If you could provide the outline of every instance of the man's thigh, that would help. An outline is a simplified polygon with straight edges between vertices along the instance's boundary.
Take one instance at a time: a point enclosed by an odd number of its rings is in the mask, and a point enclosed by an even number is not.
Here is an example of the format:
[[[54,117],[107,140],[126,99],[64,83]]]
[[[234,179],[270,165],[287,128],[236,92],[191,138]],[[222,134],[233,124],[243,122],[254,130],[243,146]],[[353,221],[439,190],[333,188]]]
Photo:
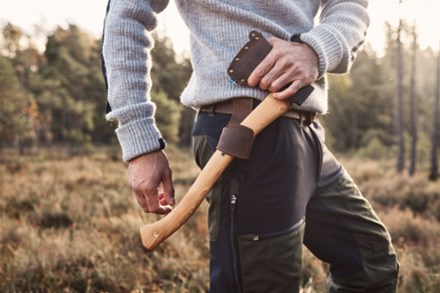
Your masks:
[[[238,292],[240,287],[245,292],[299,292],[305,208],[308,200],[314,192],[318,175],[318,163],[319,152],[314,134],[307,128],[303,128],[298,121],[283,118],[276,121],[263,130],[256,139],[251,159],[245,161],[236,159],[225,171],[209,196],[210,272],[210,292]],[[197,163],[202,168],[215,150],[222,126],[228,121],[220,115],[208,115],[204,113],[198,116],[193,132],[194,151]]]
[[[369,203],[363,196],[349,175],[345,172],[336,183],[319,189],[309,202],[306,214],[306,226],[304,244],[320,259],[330,264],[329,292],[395,292],[397,284],[398,264],[388,231],[377,216]]]

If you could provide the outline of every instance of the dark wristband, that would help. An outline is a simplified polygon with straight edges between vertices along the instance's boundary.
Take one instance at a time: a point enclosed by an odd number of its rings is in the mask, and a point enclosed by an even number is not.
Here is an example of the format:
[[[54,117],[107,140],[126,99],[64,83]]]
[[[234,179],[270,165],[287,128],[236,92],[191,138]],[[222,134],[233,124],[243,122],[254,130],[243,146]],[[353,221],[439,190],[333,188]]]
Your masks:
[[[300,38],[301,34],[295,34],[291,36],[290,39],[291,42],[301,42],[301,39]]]
[[[159,138],[159,140],[160,150],[161,150],[165,149],[166,145],[166,143],[164,139],[163,138]]]

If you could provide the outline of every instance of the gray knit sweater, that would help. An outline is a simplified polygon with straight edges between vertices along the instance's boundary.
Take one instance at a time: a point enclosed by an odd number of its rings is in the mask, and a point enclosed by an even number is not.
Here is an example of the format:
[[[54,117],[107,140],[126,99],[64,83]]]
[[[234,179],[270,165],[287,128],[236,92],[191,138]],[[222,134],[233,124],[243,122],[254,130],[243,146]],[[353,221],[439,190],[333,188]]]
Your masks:
[[[320,78],[314,84],[315,90],[302,106],[303,109],[323,113],[327,111],[327,93],[325,72],[345,73],[350,69],[358,47],[362,44],[369,21],[367,10],[368,0],[241,0],[175,0],[178,9],[190,32],[190,49],[193,74],[181,97],[182,104],[195,108],[239,96],[249,96],[262,100],[268,93],[258,89],[233,85],[229,83],[226,69],[234,56],[247,40],[249,32],[253,30],[261,31],[267,38],[274,36],[287,40],[294,34],[301,34],[301,41],[309,45],[318,54]],[[161,135],[155,123],[154,115],[155,111],[154,97],[150,97],[151,82],[150,73],[152,62],[149,52],[154,43],[149,33],[157,26],[156,14],[164,10],[169,0],[111,0],[104,27],[103,55],[106,67],[108,86],[108,100],[113,110],[107,114],[107,120],[117,120],[119,124],[116,133],[123,151],[123,159],[127,161],[139,155],[159,149]],[[319,13],[319,20],[314,17]]]

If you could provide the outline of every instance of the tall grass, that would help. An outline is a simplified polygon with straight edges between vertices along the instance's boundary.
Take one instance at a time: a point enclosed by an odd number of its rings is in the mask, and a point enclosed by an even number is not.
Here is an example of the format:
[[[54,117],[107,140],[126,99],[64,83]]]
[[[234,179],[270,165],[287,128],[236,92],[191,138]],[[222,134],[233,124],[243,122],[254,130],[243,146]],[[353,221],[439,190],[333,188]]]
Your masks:
[[[126,166],[119,159],[119,153],[110,150],[100,149],[72,157],[60,150],[40,153],[24,157],[10,156],[2,158],[0,166],[0,292],[206,292],[208,284],[209,253],[206,220],[207,204],[203,205],[182,229],[152,252],[146,251],[141,244],[139,228],[142,224],[156,221],[159,216],[142,213],[127,184]],[[439,200],[440,184],[426,181],[426,174],[422,173],[413,178],[395,174],[391,166],[375,161],[358,161],[349,159],[344,163],[389,229],[396,247],[401,265],[400,292],[437,292],[440,287],[440,233]],[[188,152],[171,147],[168,151],[173,170],[178,199],[185,193],[198,171]],[[302,275],[304,292],[325,292],[327,267],[306,250]]]
[[[148,252],[142,247],[139,232],[140,225],[156,220],[157,216],[144,214],[137,205],[126,181],[126,166],[118,160],[114,160],[111,154],[97,152],[90,155],[71,157],[55,154],[56,160],[47,155],[43,161],[37,157],[4,159],[0,169],[2,175],[0,195],[0,292],[95,292],[99,291],[116,292],[203,292],[207,286],[207,251],[206,242],[201,240],[206,233],[203,207],[185,228],[154,252]],[[188,154],[175,151],[170,153],[177,180],[176,191],[180,196],[188,188],[187,183],[197,174],[197,169],[192,165]]]
[[[407,174],[396,174],[393,161],[374,161],[361,158],[347,158],[342,161],[359,186],[365,197],[369,199],[381,219],[387,227],[390,233],[398,255],[400,265],[399,292],[416,292],[433,293],[440,292],[440,182],[432,182],[428,180],[428,171],[423,169],[411,177]]]

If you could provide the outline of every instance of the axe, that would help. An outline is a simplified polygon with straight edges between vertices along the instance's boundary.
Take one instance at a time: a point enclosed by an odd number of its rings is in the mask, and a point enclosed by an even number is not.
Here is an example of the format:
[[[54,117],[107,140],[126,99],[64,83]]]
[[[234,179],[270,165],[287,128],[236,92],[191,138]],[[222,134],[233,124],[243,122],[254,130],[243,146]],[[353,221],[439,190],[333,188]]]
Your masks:
[[[193,184],[182,199],[171,212],[156,222],[142,226],[140,230],[143,246],[149,250],[153,250],[161,243],[176,231],[188,220],[201,204],[220,176],[234,158],[233,156],[217,149],[199,174]],[[273,98],[270,93],[239,125],[252,130],[254,136],[261,132],[269,124],[289,110],[293,103],[300,106],[314,89],[311,85],[301,88],[295,95],[286,100],[280,100]],[[271,45],[265,40],[261,33],[253,31],[249,36],[249,41],[240,51],[234,59],[228,70],[232,83],[242,85],[246,83],[246,79],[253,70],[264,58],[271,49]]]

